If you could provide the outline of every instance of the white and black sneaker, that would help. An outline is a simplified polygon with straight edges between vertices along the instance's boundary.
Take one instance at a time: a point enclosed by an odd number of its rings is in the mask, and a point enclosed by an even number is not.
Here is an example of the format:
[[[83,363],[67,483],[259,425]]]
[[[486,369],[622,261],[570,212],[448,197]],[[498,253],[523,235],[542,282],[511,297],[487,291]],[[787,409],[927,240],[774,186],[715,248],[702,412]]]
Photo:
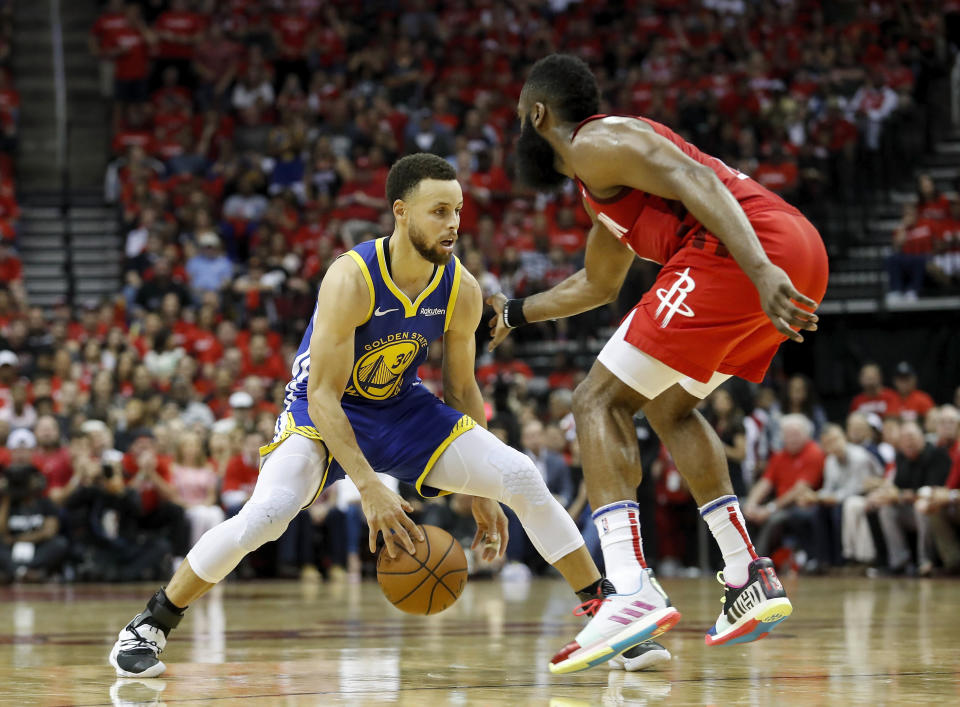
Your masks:
[[[652,669],[667,663],[672,659],[672,655],[666,647],[653,640],[648,640],[623,652],[608,661],[609,668],[613,670],[624,670],[628,672],[634,672]]]
[[[118,637],[109,655],[109,661],[119,677],[130,677],[151,678],[160,675],[166,670],[166,665],[158,657],[165,647],[169,631],[178,625],[183,615],[183,610],[178,609],[171,604],[161,588],[150,600],[145,610],[136,616],[119,632]]]
[[[705,643],[709,646],[744,643],[765,638],[774,627],[791,615],[793,608],[777,576],[773,562],[769,558],[763,557],[750,562],[748,580],[741,586],[731,586],[724,581],[722,571],[716,577],[725,586],[724,607],[715,624],[705,635]]]

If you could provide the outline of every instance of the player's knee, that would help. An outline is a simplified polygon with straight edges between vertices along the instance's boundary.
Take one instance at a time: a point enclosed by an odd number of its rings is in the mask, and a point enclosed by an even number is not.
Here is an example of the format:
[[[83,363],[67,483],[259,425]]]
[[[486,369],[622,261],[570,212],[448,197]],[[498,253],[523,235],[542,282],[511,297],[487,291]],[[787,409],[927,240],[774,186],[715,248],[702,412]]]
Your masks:
[[[578,385],[573,394],[572,409],[578,422],[588,423],[599,415],[606,415],[621,408],[631,415],[635,412],[636,402],[633,398],[637,395],[609,373],[598,373],[595,366],[583,381]]]
[[[489,462],[502,476],[502,492],[500,500],[515,511],[520,518],[530,509],[549,503],[553,499],[539,471],[531,459],[524,454],[505,445],[500,445],[490,455]]]
[[[238,542],[247,552],[251,552],[266,543],[277,540],[284,532],[292,519],[296,516],[300,509],[299,501],[290,490],[279,488],[273,488],[265,500],[248,502],[236,517],[242,522]]]
[[[573,393],[571,407],[574,414],[578,421],[587,417],[596,409],[600,396],[600,392],[589,375],[576,387]]]

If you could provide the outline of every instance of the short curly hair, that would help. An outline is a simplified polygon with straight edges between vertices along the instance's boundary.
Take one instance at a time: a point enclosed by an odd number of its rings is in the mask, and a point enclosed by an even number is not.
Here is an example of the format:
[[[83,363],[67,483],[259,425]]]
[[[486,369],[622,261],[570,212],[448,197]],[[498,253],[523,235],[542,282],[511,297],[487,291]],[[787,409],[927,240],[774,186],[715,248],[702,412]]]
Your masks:
[[[456,180],[456,172],[452,165],[442,158],[436,155],[428,153],[416,153],[402,158],[393,165],[387,177],[386,184],[386,197],[391,206],[395,201],[406,199],[414,188],[425,179]]]
[[[588,65],[581,58],[568,54],[551,54],[536,62],[529,73],[524,88],[532,100],[542,102],[552,108],[564,122],[579,122],[599,112],[600,94],[597,82]]]

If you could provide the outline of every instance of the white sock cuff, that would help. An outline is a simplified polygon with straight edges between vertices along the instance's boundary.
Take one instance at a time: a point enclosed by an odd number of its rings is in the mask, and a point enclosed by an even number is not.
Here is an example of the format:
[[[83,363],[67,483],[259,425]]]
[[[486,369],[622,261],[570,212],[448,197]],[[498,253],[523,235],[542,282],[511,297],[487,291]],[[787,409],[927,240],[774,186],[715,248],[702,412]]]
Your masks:
[[[737,496],[733,495],[726,495],[709,502],[703,506],[699,508],[700,515],[705,518],[710,513],[729,504],[734,503],[739,504]]]
[[[635,501],[624,500],[611,503],[601,507],[592,513],[592,519],[596,520],[606,513],[621,510],[630,510],[639,511],[639,504]]]

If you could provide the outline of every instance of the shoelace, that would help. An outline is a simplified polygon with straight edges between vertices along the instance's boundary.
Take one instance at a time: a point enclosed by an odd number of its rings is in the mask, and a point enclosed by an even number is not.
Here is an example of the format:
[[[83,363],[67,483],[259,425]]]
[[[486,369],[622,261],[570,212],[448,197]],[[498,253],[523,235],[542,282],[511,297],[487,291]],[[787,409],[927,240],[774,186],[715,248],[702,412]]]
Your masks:
[[[132,650],[138,648],[147,648],[152,647],[158,656],[163,650],[156,641],[149,640],[143,637],[132,626],[126,629],[136,637],[134,638],[125,638],[120,641],[122,650]]]
[[[588,600],[582,603],[573,609],[573,616],[587,616],[592,617],[597,613],[604,602],[609,600],[606,598],[598,598],[600,597]]]

